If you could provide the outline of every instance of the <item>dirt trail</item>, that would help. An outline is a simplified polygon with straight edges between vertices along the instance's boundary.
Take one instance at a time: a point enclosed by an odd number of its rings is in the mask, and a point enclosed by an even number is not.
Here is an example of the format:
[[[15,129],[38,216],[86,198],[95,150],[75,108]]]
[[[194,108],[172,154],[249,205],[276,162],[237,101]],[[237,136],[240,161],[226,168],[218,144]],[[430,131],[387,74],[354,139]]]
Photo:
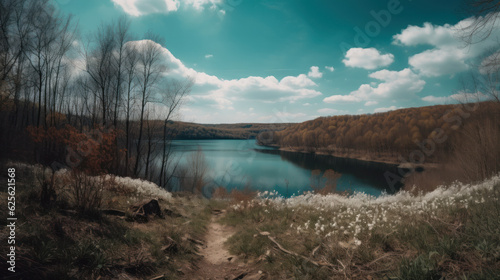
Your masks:
[[[207,262],[214,265],[219,265],[236,260],[236,256],[230,254],[226,248],[224,244],[228,238],[234,234],[234,229],[227,226],[221,225],[218,221],[221,215],[214,215],[208,227],[207,235],[205,239],[206,245],[200,249],[200,254],[202,254]]]
[[[226,240],[234,234],[235,230],[228,226],[222,225],[218,222],[225,212],[216,212],[212,217],[210,224],[208,226],[204,245],[200,247],[199,254],[203,256],[202,260],[196,264],[196,269],[190,273],[185,274],[183,279],[204,280],[214,280],[225,279],[234,280],[238,279],[247,280],[256,280],[265,279],[265,275],[261,272],[239,260],[237,257],[229,253],[224,244]]]

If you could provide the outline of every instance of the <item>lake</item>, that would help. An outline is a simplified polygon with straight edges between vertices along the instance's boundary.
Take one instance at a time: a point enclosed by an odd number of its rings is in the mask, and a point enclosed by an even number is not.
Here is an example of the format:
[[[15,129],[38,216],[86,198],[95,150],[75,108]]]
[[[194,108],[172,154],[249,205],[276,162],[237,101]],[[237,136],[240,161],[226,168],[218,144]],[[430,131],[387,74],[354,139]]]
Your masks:
[[[242,189],[246,187],[263,192],[276,190],[280,195],[287,197],[312,190],[311,185],[312,170],[320,170],[321,174],[326,170],[331,169],[342,175],[337,181],[337,191],[351,191],[362,192],[372,195],[377,196],[384,192],[393,193],[397,190],[390,190],[384,176],[385,171],[395,171],[396,166],[377,163],[370,163],[351,159],[339,158],[323,155],[281,151],[277,149],[257,145],[255,140],[173,140],[172,145],[172,155],[179,160],[181,165],[186,165],[189,155],[196,152],[200,148],[204,154],[208,167],[207,193],[215,187],[222,186],[229,190],[234,189]]]

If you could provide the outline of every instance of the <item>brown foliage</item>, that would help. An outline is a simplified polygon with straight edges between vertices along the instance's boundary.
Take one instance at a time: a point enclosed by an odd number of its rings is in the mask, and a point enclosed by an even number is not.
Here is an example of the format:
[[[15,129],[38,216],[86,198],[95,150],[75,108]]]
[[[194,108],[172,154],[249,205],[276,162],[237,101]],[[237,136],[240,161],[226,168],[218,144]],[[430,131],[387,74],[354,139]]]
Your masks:
[[[230,193],[230,196],[233,201],[238,203],[241,202],[247,203],[254,199],[256,196],[257,192],[251,190],[249,186],[247,186],[242,190],[233,189]]]
[[[328,169],[321,175],[321,170],[312,170],[310,179],[311,183],[311,187],[315,193],[325,195],[331,193],[336,193],[337,181],[341,176],[341,174],[336,172],[332,169]]]
[[[367,154],[376,153],[388,153],[394,156],[400,154],[404,155],[418,148],[426,141],[433,139],[438,135],[446,135],[446,138],[455,138],[457,130],[461,129],[465,123],[476,123],[476,126],[481,126],[482,115],[492,115],[499,110],[493,102],[476,103],[479,105],[477,112],[470,112],[458,105],[443,105],[415,108],[402,109],[384,113],[378,113],[370,115],[351,115],[323,117],[293,125],[283,130],[274,132],[272,144],[301,150],[316,151],[327,151],[331,153],[349,153],[353,151],[363,152]],[[453,147],[448,143],[438,144],[435,151],[425,158],[429,161],[438,161],[439,157],[452,151]]]
[[[483,180],[491,177],[500,171],[500,120],[499,115],[500,111],[499,104],[497,104],[498,111],[494,114],[480,114],[481,122],[467,122],[462,129],[458,131],[460,137],[455,138],[453,144],[455,152],[450,161],[455,163],[460,174],[467,181]]]
[[[56,147],[56,150],[64,152],[55,159],[61,161],[72,167],[89,174],[99,174],[108,172],[115,160],[116,156],[122,154],[125,150],[120,150],[117,154],[116,142],[117,130],[108,130],[98,127],[92,130],[81,132],[71,125],[67,125],[61,128],[57,128],[52,126],[47,128],[30,126],[27,129],[31,139],[35,143],[50,147]]]
[[[212,198],[219,199],[227,199],[229,197],[229,193],[228,193],[226,188],[224,187],[219,187],[215,189],[212,194]]]

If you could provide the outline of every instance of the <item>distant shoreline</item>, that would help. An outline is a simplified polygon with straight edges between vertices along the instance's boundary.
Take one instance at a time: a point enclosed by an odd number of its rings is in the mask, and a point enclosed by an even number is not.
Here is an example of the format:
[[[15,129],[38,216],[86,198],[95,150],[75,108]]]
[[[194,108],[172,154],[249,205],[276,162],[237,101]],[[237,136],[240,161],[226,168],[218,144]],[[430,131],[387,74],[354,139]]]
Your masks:
[[[289,147],[281,147],[277,145],[261,145],[261,146],[277,148],[278,150],[287,152],[306,153],[314,154],[318,155],[331,156],[339,158],[343,158],[352,159],[358,160],[370,163],[380,163],[384,164],[395,165],[399,168],[408,169],[420,169],[422,170],[435,169],[439,168],[440,164],[433,162],[418,164],[413,164],[408,162],[404,163],[398,161],[397,156],[392,155],[384,155],[381,157],[377,157],[372,154],[362,154],[359,152],[353,152],[349,153],[345,152],[341,153],[336,153],[332,151],[321,150],[309,151],[305,148]]]

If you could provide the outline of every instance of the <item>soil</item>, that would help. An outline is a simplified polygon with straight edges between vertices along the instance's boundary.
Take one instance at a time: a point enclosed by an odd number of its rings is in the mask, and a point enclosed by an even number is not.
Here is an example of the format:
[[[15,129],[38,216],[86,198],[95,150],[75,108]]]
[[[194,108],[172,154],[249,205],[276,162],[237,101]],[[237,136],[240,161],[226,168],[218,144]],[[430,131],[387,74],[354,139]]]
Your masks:
[[[225,212],[217,212],[212,217],[211,221],[208,226],[205,238],[205,244],[199,247],[199,254],[203,257],[198,263],[194,264],[194,269],[184,275],[180,278],[194,280],[234,280],[238,279],[247,280],[254,280],[267,279],[266,274],[257,269],[255,265],[247,263],[230,253],[225,245],[226,240],[234,234],[235,230],[231,227],[223,225],[218,222]]]

